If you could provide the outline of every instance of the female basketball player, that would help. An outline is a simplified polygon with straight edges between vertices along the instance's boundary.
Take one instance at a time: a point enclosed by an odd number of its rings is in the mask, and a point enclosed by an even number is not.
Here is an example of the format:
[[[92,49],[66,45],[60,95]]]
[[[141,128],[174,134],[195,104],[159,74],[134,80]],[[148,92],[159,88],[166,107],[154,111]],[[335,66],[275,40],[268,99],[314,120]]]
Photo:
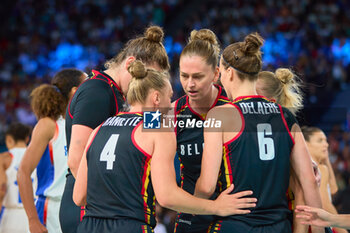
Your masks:
[[[64,187],[65,178],[67,167],[67,157],[65,133],[64,127],[65,121],[63,117],[69,100],[72,96],[81,82],[87,77],[84,73],[75,69],[66,69],[57,73],[54,77],[51,85],[47,84],[43,84],[33,90],[31,94],[31,106],[38,120],[36,125],[33,130],[31,140],[25,153],[19,168],[17,177],[22,201],[28,217],[30,230],[32,232],[61,232],[58,217],[59,207]],[[35,167],[37,170],[38,186],[36,192],[38,199],[34,205],[32,182],[30,177]]]
[[[298,79],[296,75],[289,69],[283,68],[278,68],[275,73],[267,71],[263,71],[259,72],[258,77],[256,84],[256,90],[258,94],[267,97],[267,98],[275,101],[282,106],[287,108],[294,115],[303,108],[303,94],[301,90],[301,83]],[[291,170],[290,185],[288,191],[289,208],[293,211],[293,215],[290,219],[293,226],[293,233],[299,233],[308,232],[308,226],[301,224],[299,220],[295,218],[296,216],[294,212],[295,205],[300,205],[305,203],[304,199],[304,195],[301,188],[300,184],[297,179],[293,170]],[[318,186],[320,186],[321,177],[316,163],[312,160],[312,165],[314,170]]]
[[[234,183],[237,191],[252,189],[255,197],[259,200],[256,207],[251,209],[251,213],[244,215],[235,215],[228,218],[217,220],[212,226],[210,232],[231,232],[234,228],[236,233],[245,232],[292,232],[287,216],[289,212],[287,203],[286,194],[289,183],[289,166],[293,167],[305,194],[306,203],[317,207],[321,207],[321,202],[312,168],[311,162],[301,133],[294,117],[288,110],[268,100],[262,96],[258,96],[255,87],[257,76],[261,69],[262,64],[260,48],[264,40],[257,34],[249,34],[244,41],[229,45],[223,52],[220,62],[221,81],[229,98],[234,102],[211,109],[207,116],[207,120],[211,118],[222,121],[222,127],[218,130],[206,130],[204,135],[205,145],[202,162],[201,174],[197,182],[195,195],[207,198],[215,192],[217,182],[222,190]],[[325,232],[319,228],[312,232]]]
[[[79,167],[77,178],[74,189],[73,199],[77,205],[86,205],[86,214],[78,228],[78,232],[152,232],[155,225],[155,195],[160,205],[176,210],[198,214],[212,214],[225,215],[250,212],[243,209],[249,206],[255,206],[255,198],[239,198],[251,194],[250,190],[230,196],[226,193],[232,190],[232,186],[214,201],[196,198],[179,188],[176,183],[174,167],[173,163],[176,147],[176,139],[172,128],[153,130],[143,129],[143,110],[147,108],[153,111],[152,118],[157,119],[161,114],[159,110],[166,113],[171,104],[172,89],[167,74],[146,68],[139,60],[130,64],[129,70],[132,76],[127,97],[130,105],[130,112],[120,113],[108,119],[93,131]]]
[[[0,185],[1,189],[0,198],[0,204],[5,208],[2,217],[0,227],[0,233],[11,232],[17,233],[28,232],[29,230],[29,225],[23,205],[19,196],[19,192],[17,182],[17,170],[26,149],[30,134],[30,127],[19,123],[14,123],[9,126],[5,133],[5,140],[6,146],[9,151],[0,154]],[[35,174],[32,174],[33,181],[36,180]],[[36,188],[36,183],[32,185]]]
[[[220,48],[215,34],[210,29],[202,29],[198,31],[194,30],[191,33],[188,44],[184,48],[180,56],[179,68],[180,70],[180,80],[186,95],[176,100],[174,105],[175,116],[177,120],[192,121],[204,121],[208,111],[215,106],[219,106],[229,102],[223,89],[220,86],[213,84],[218,80],[219,76],[218,59],[219,61]],[[200,174],[203,146],[203,127],[176,127],[177,149],[177,153],[181,162],[181,187],[190,194],[194,194],[195,184]],[[190,214],[179,213],[176,220],[175,227],[175,232],[180,233],[184,233],[189,232],[193,233],[198,232],[206,232],[214,216],[194,216]]]
[[[322,205],[323,209],[333,214],[337,214],[337,210],[335,208],[332,203],[331,196],[336,193],[338,189],[335,177],[332,166],[329,159],[328,150],[328,145],[327,138],[323,131],[316,127],[307,127],[303,126],[302,129],[307,145],[309,151],[313,159],[317,164],[321,174],[320,195],[321,193]],[[336,229],[336,232],[342,233],[346,233],[345,229]]]
[[[68,153],[68,165],[70,169],[67,177],[65,189],[60,208],[60,221],[63,233],[75,233],[84,213],[84,209],[76,206],[72,199],[73,189],[75,180],[73,176],[75,176],[85,147],[88,139],[92,131],[100,124],[109,117],[115,115],[125,107],[125,97],[131,77],[127,70],[130,63],[136,59],[142,60],[145,64],[158,70],[168,71],[170,67],[165,49],[162,43],[164,34],[161,28],[156,26],[152,26],[146,29],[144,36],[139,37],[131,40],[127,43],[120,53],[106,63],[107,70],[103,72],[93,70],[88,80],[81,85],[72,99],[68,107],[66,115],[66,125]]]

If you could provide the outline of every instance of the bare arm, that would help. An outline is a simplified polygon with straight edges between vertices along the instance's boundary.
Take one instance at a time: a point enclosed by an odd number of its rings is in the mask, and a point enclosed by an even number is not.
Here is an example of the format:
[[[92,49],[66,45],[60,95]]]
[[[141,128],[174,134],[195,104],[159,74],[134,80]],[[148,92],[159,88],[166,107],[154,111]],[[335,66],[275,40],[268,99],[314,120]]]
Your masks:
[[[47,232],[46,228],[41,224],[34,204],[33,190],[31,176],[32,173],[37,166],[49,142],[54,136],[56,128],[55,121],[49,118],[41,118],[38,122],[33,131],[31,141],[26,150],[17,173],[17,180],[21,197],[22,202],[26,212],[29,222],[31,232]]]
[[[87,164],[86,153],[93,139],[97,132],[100,127],[98,127],[98,128],[94,130],[88,140],[87,145],[84,151],[77,173],[76,181],[74,186],[73,195],[73,200],[77,206],[84,206],[86,205],[87,187],[87,175],[88,169]]]
[[[11,154],[10,156],[9,152],[5,152],[0,154],[0,210],[1,212],[3,200],[6,194],[7,190],[7,178],[6,171],[10,164],[12,159]]]
[[[304,197],[306,204],[314,207],[321,208],[322,204],[320,195],[315,176],[313,170],[310,156],[306,145],[305,140],[298,125],[294,124],[292,128],[293,135],[295,142],[291,155],[291,163],[292,167],[301,186]],[[312,232],[324,232],[324,229],[320,228],[314,227]]]
[[[210,132],[205,129],[204,132],[204,146],[202,160],[201,169],[201,173],[199,178],[196,183],[195,191],[194,195],[198,197],[204,198],[208,199],[214,193],[216,186],[221,164],[222,159],[223,131]],[[213,117],[210,111],[208,114],[208,118]]]
[[[313,225],[317,226],[326,227],[334,227],[341,228],[350,229],[350,214],[336,215],[338,214],[332,214],[324,210],[319,208],[315,208],[307,206],[297,206],[296,211],[298,212],[297,217],[301,219],[303,224]]]
[[[335,176],[333,168],[329,159],[329,158],[328,156],[325,162],[326,167],[327,165],[329,177],[328,183],[329,182],[331,194],[333,195],[338,191],[338,187],[337,185]]]
[[[84,152],[84,150],[90,135],[93,130],[90,127],[76,124],[72,126],[72,131],[69,150],[68,155],[68,166],[70,169],[74,177],[76,177],[80,162]]]
[[[242,210],[238,208],[247,208],[255,206],[256,198],[245,198],[239,199],[240,197],[251,194],[251,192],[244,192],[231,195],[227,194],[232,191],[233,187],[232,186],[221,194],[215,201],[197,198],[191,195],[177,186],[173,162],[176,149],[176,143],[175,134],[171,132],[161,132],[163,133],[154,134],[154,149],[151,162],[151,173],[152,181],[156,197],[158,201],[162,206],[181,212],[196,214],[214,214],[224,216],[228,215],[249,213],[249,210]]]
[[[304,194],[302,191],[300,183],[299,183],[293,170],[291,169],[290,183],[289,187],[292,191],[294,195],[294,206],[299,205],[304,205],[305,203],[304,198]],[[296,213],[294,209],[293,211],[293,233],[308,233],[309,227],[309,226],[302,224],[300,219],[296,218]]]

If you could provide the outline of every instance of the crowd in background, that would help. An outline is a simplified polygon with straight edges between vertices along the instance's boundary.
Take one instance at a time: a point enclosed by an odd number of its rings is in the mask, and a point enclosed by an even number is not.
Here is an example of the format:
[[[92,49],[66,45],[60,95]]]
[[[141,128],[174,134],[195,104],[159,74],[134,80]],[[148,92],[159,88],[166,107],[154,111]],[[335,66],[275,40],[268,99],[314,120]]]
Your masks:
[[[305,107],[320,106],[328,108],[333,96],[339,91],[350,88],[350,15],[345,13],[350,7],[350,2],[346,0],[303,0],[299,1],[257,0],[207,0],[194,5],[182,0],[160,0],[152,1],[140,0],[126,1],[99,0],[55,1],[19,0],[17,1],[3,1],[0,13],[2,28],[0,35],[0,142],[3,146],[3,133],[9,123],[17,121],[30,125],[35,125],[36,119],[29,106],[29,94],[34,87],[42,83],[47,83],[56,71],[63,67],[75,67],[89,72],[93,67],[103,69],[103,63],[117,53],[124,42],[143,31],[144,27],[152,23],[164,27],[166,35],[165,44],[172,65],[171,76],[176,98],[182,95],[182,88],[178,76],[178,58],[191,29],[210,28],[218,35],[223,47],[242,38],[250,32],[257,31],[266,39],[263,49],[264,69],[271,70],[280,67],[292,67],[305,83]],[[350,139],[349,126],[340,121],[328,134],[331,161],[341,190],[345,190],[349,185],[350,159]],[[166,225],[173,220],[173,213],[164,211],[161,218]],[[187,14],[181,14],[187,7],[192,7]],[[339,207],[347,209],[350,213],[350,207]]]

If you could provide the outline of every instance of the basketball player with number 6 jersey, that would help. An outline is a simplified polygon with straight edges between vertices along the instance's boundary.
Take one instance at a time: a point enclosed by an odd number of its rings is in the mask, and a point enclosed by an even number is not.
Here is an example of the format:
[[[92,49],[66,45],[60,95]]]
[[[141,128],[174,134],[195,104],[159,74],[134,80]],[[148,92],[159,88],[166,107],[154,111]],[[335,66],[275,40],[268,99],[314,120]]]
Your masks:
[[[256,207],[250,208],[251,212],[246,215],[233,215],[226,218],[218,218],[211,226],[208,232],[215,233],[244,233],[248,232],[255,233],[269,232],[274,233],[291,233],[291,227],[288,219],[289,211],[286,193],[289,185],[290,167],[293,168],[304,192],[306,202],[316,207],[321,207],[321,200],[313,170],[310,156],[307,151],[306,144],[296,120],[288,109],[284,108],[277,104],[269,101],[264,96],[258,96],[256,92],[256,81],[262,66],[261,51],[263,40],[258,33],[247,35],[243,42],[238,42],[230,45],[223,51],[220,62],[221,81],[228,95],[232,102],[212,109],[208,114],[207,118],[214,118],[224,123],[219,130],[204,130],[204,149],[201,174],[196,185],[195,195],[204,198],[210,197],[216,188],[223,189],[234,184],[235,192],[247,189],[251,189],[258,200]],[[312,233],[325,231],[321,228],[315,228]]]

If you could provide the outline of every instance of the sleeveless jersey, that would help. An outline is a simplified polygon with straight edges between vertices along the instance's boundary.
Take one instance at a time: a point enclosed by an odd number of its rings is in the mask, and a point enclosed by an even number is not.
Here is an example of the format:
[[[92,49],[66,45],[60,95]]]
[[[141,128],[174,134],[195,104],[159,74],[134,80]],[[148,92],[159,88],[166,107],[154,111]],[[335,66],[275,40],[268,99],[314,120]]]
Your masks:
[[[204,140],[203,131],[203,127],[197,128],[196,125],[193,127],[176,127],[177,147],[177,153],[179,157],[180,161],[181,175],[181,187],[188,192],[192,194],[194,193],[195,186],[196,182],[200,175]],[[189,104],[189,97],[185,95],[177,100],[175,104],[175,116],[177,121],[205,121],[205,115],[202,116],[194,111]],[[216,99],[214,103],[211,108],[225,104],[229,102],[229,101],[224,90],[221,86],[216,86],[218,89],[218,94]]]
[[[151,156],[142,150],[136,143],[134,137],[134,133],[138,126],[143,122],[141,113],[121,113],[113,117],[107,119],[100,127],[87,151],[88,178],[87,191],[87,202],[85,216],[90,217],[117,219],[124,219],[126,218],[141,221],[153,227],[156,225],[155,214],[155,197],[152,185],[150,173],[150,168]]]
[[[70,101],[66,114],[66,130],[67,146],[69,150],[72,126],[74,124],[79,124],[87,126],[93,129],[95,128],[108,118],[115,115],[125,107],[125,99],[120,88],[110,76],[101,71],[92,70],[92,72],[89,76],[79,87]]]
[[[253,190],[253,196],[258,199],[256,207],[251,209],[251,213],[246,215],[237,215],[229,216],[230,219],[242,221],[252,226],[257,226],[273,224],[286,219],[289,213],[287,197],[286,193],[289,185],[290,172],[290,154],[294,145],[294,140],[291,135],[290,130],[293,124],[297,123],[293,115],[286,109],[275,103],[269,101],[261,96],[249,96],[245,97],[241,97],[230,103],[238,109],[241,115],[242,121],[242,127],[237,136],[223,145],[223,158],[218,182],[218,186],[224,189],[228,187],[233,183],[235,186],[233,193],[248,190]]]
[[[65,176],[67,173],[67,149],[65,135],[65,121],[61,116],[56,122],[56,129],[55,134],[53,138],[49,143],[41,159],[38,164],[37,169],[38,186],[37,188],[36,195],[40,197],[44,196],[45,197],[55,198],[59,200],[62,195],[65,183]]]
[[[6,171],[7,179],[7,190],[4,199],[3,204],[5,208],[23,208],[23,205],[20,197],[18,185],[17,180],[17,172],[21,161],[25,152],[26,148],[14,148],[10,150],[9,150],[12,160],[10,165]],[[36,175],[35,171],[34,171],[31,176],[33,183],[33,191],[37,190],[36,189],[37,183]]]

